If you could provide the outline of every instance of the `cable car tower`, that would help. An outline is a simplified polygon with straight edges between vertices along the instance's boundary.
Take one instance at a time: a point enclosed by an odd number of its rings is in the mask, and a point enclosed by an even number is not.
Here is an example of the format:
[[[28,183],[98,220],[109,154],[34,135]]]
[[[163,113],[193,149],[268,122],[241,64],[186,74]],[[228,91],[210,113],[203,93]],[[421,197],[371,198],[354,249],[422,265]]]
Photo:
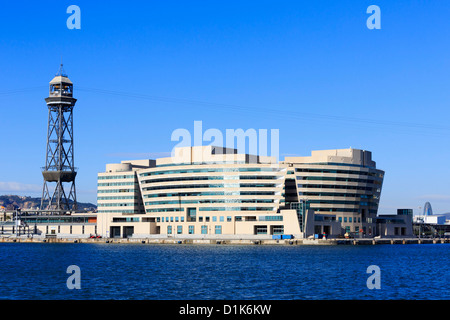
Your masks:
[[[61,63],[60,69],[54,78],[50,81],[49,92],[49,97],[45,99],[48,107],[48,122],[47,137],[46,158],[45,167],[41,168],[44,179],[40,210],[58,214],[63,214],[69,211],[73,211],[77,209],[75,179],[77,173],[74,164],[73,131],[73,109],[77,100],[73,96],[73,84],[66,75],[63,68],[63,64]],[[56,184],[53,190],[49,190],[48,185],[54,183]],[[65,189],[64,185],[68,185]]]

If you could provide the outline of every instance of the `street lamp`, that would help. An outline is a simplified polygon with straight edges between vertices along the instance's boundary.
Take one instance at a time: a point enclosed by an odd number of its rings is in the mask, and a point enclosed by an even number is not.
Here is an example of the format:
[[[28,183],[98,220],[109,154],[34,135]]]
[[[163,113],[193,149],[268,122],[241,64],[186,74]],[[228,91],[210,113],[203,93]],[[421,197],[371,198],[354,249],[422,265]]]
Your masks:
[[[423,218],[419,219],[418,218],[419,226],[419,240],[421,236],[421,227],[423,222]],[[417,207],[419,208],[419,216],[421,211],[421,206]]]

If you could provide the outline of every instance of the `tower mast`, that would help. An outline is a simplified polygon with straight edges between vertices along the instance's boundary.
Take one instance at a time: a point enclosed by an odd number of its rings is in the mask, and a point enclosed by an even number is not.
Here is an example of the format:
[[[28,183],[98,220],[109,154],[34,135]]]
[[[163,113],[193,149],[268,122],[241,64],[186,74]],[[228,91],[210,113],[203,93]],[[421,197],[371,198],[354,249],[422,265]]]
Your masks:
[[[64,72],[62,62],[59,70],[54,78],[50,81],[49,96],[45,100],[48,107],[48,118],[47,139],[46,158],[45,167],[41,168],[44,180],[41,202],[41,210],[47,210],[53,213],[62,214],[68,211],[77,210],[75,179],[77,173],[74,164],[73,131],[73,109],[77,100],[73,96],[73,84]],[[55,183],[54,189],[50,190],[48,185]],[[67,183],[68,187],[64,188]]]

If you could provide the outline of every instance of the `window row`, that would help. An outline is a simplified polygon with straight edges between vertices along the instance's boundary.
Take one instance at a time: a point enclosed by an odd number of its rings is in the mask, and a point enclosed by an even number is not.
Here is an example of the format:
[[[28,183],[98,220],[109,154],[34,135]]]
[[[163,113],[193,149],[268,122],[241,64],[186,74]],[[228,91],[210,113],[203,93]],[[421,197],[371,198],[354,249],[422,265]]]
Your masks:
[[[165,201],[161,201],[145,202],[145,205],[155,205],[178,204],[193,204],[216,203],[274,203],[274,199],[207,199],[203,200],[179,200]]]
[[[97,207],[123,207],[138,206],[138,203],[98,203]]]
[[[119,200],[134,199],[138,199],[138,197],[136,196],[101,196],[96,198],[98,199],[96,200]]]
[[[369,206],[377,205],[378,204],[366,201],[356,201],[336,200],[308,200],[308,203],[313,204],[339,204],[346,205],[346,204],[350,205]]]
[[[234,195],[232,196],[238,195],[236,196],[243,195],[274,195],[277,193],[270,191],[218,191],[216,192],[190,192],[168,193],[146,194],[142,197],[147,198],[153,198],[158,197],[156,198],[165,197],[171,197],[192,196],[221,196]]]
[[[255,184],[233,183],[235,184],[206,184],[174,185],[159,186],[147,187],[142,188],[143,191],[159,190],[170,189],[179,189],[210,188],[276,188],[278,184],[263,183]]]
[[[281,178],[281,176],[247,176],[231,175],[229,176],[199,176],[181,177],[165,178],[145,180],[141,180],[142,184],[152,183],[169,182],[186,181],[209,180],[273,180]]]
[[[211,232],[208,226],[201,226],[201,234],[210,234]],[[222,226],[220,225],[216,225],[214,228],[214,234],[222,234]],[[195,232],[195,227],[191,225],[192,226],[188,226],[188,234],[194,234]],[[176,226],[176,233],[179,234],[183,234],[183,226]],[[168,227],[167,225],[167,234],[172,234],[173,232],[173,227],[169,225]]]
[[[205,207],[203,208],[199,208],[199,211],[269,211],[271,212],[276,211],[276,207]],[[184,208],[159,208],[157,209],[146,209],[147,214],[148,213],[167,212],[177,212],[184,211]]]
[[[196,219],[198,219],[198,222],[233,222],[233,216],[200,216],[195,219],[187,220],[189,221],[196,222]],[[279,215],[280,216],[259,216],[257,220],[256,217],[244,217],[245,221],[283,221],[283,216]],[[167,216],[165,217],[156,217],[156,222],[185,222],[185,216]],[[234,221],[244,221],[242,216],[236,216]]]
[[[199,211],[273,211],[277,209],[274,207],[201,207],[200,206]]]
[[[358,186],[341,185],[337,185],[331,184],[333,185],[321,184],[299,184],[296,186],[300,189],[304,188],[307,189],[334,189],[355,190],[365,191],[376,192],[381,192],[381,188],[366,187]]]
[[[113,220],[113,222],[139,222],[139,218],[137,217],[114,217]]]
[[[308,163],[311,165],[322,165],[339,166],[356,167],[368,168],[372,169],[376,169],[376,168],[369,166],[354,164],[341,163],[325,162],[320,162],[316,163]]]
[[[297,180],[313,180],[328,181],[349,182],[363,183],[372,184],[381,184],[381,182],[376,180],[368,179],[347,178],[335,177],[312,176],[297,176]]]
[[[98,180],[102,180],[117,179],[130,179],[135,177],[135,175],[122,175],[106,176],[100,176],[99,174],[98,179]]]
[[[366,175],[368,176],[381,178],[384,176],[380,173],[369,171],[362,171],[346,170],[326,169],[303,168],[296,168],[295,170],[296,172],[315,173],[322,173],[343,174],[347,174],[362,175]]]
[[[196,169],[188,169],[170,170],[147,172],[145,172],[138,175],[143,176],[149,176],[158,175],[173,174],[196,173],[203,173],[226,172],[280,172],[280,168],[262,167],[260,168],[218,168]]]
[[[165,217],[156,217],[156,222],[184,222],[186,217],[182,216],[173,216],[169,217],[167,216]],[[198,222],[215,222],[219,221],[221,222],[225,222],[225,217],[223,216],[211,216],[213,217],[208,216],[202,217],[204,216],[199,216],[198,218]],[[228,222],[232,222],[232,217],[227,215],[226,220]]]
[[[361,218],[359,217],[338,217],[338,221],[341,222],[342,222],[346,223],[347,221],[351,223],[351,222],[355,222],[356,224],[356,222],[360,223],[361,222]]]
[[[366,199],[378,199],[378,197],[374,195],[363,194],[355,193],[343,193],[323,192],[299,192],[300,197],[301,196],[309,196],[330,197],[350,197]]]
[[[107,183],[98,183],[98,186],[126,186],[135,185],[135,182],[111,182]]]
[[[137,189],[101,189],[96,192],[98,193],[122,193],[133,192],[137,191]]]
[[[360,213],[359,211],[361,210],[357,209],[339,208],[316,208],[312,207],[311,209],[312,209],[316,212],[322,213],[333,212],[343,212]],[[377,214],[377,209],[369,209],[367,210],[369,214]]]

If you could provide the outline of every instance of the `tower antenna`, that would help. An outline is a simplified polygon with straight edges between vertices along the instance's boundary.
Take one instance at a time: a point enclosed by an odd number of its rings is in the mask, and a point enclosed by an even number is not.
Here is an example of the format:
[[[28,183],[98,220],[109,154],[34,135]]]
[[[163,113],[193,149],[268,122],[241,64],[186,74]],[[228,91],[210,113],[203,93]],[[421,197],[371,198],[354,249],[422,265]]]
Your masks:
[[[62,55],[61,58],[61,62],[58,72],[57,71],[56,76],[68,77],[67,76],[67,75],[63,67]]]

